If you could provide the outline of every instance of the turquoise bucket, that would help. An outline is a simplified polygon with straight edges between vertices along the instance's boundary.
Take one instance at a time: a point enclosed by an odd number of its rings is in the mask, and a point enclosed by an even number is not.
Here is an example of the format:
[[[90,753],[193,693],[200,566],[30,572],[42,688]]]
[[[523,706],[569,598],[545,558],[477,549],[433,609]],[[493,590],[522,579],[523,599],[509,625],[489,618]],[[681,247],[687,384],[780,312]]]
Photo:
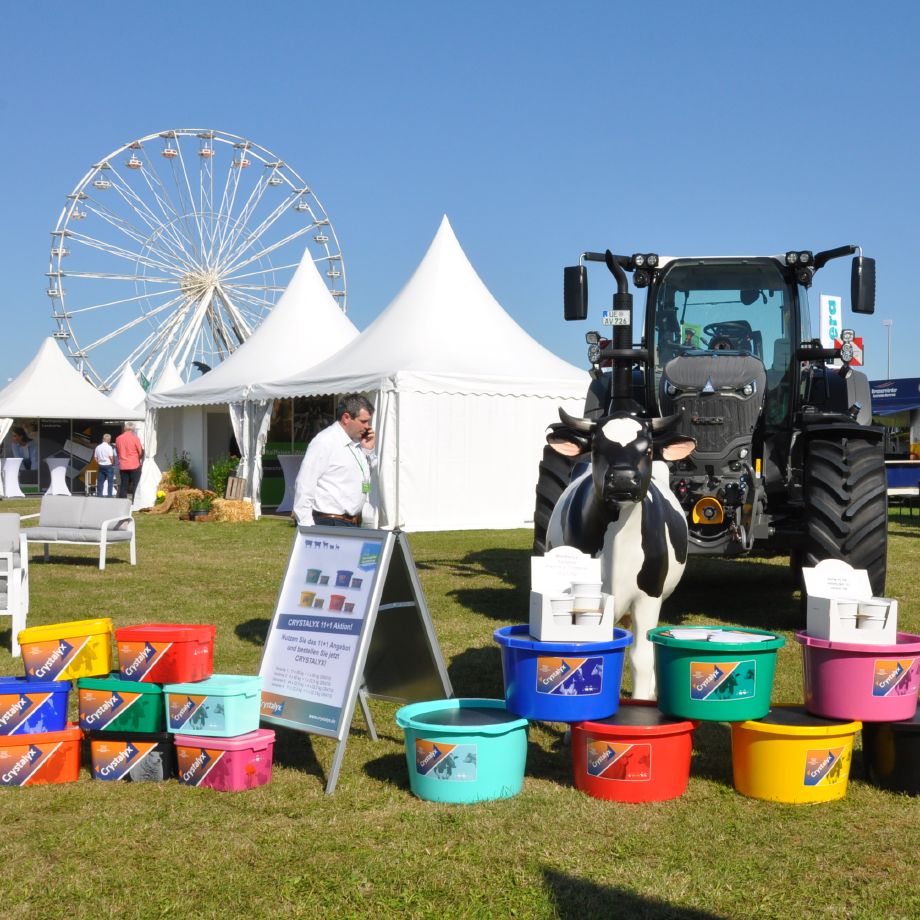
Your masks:
[[[404,707],[396,713],[397,724],[404,729],[407,761],[411,790],[419,798],[435,802],[468,803],[513,797],[522,789],[527,749],[527,720],[508,713],[504,701],[484,699],[451,699],[417,703]]]

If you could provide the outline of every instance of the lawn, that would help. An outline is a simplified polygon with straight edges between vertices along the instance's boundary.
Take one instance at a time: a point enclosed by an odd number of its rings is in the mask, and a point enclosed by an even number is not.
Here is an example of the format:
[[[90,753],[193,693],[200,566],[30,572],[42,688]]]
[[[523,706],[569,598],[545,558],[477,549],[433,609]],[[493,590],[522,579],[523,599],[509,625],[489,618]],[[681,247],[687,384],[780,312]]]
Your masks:
[[[367,917],[676,918],[915,918],[920,916],[920,801],[883,793],[862,782],[862,755],[857,751],[845,800],[806,808],[747,800],[733,791],[728,725],[710,723],[697,730],[689,791],[679,800],[644,806],[603,803],[575,791],[562,725],[532,725],[524,791],[514,799],[471,806],[444,806],[419,801],[410,794],[401,732],[394,723],[395,704],[370,702],[381,740],[373,744],[356,719],[335,796],[323,794],[334,741],[279,729],[273,783],[251,792],[226,794],[166,784],[92,782],[86,768],[72,785],[0,789],[1,918],[146,918],[178,914],[202,918]],[[154,621],[215,623],[217,630],[215,670],[225,673],[255,673],[293,533],[287,521],[199,525],[139,515],[137,568],[126,564],[126,549],[115,549],[104,573],[98,571],[92,549],[52,546],[52,565],[33,552],[31,625],[110,615],[118,626]],[[412,534],[410,540],[457,696],[502,696],[501,664],[493,629],[526,619],[531,535],[529,531]],[[667,623],[727,623],[779,630],[788,640],[778,659],[775,701],[802,701],[800,650],[791,637],[800,615],[786,559],[692,560],[681,585],[662,611]],[[891,527],[888,594],[900,599],[902,629],[920,633],[920,608],[916,596],[920,558],[920,524],[894,516]],[[21,673],[21,662],[9,656],[9,630],[0,629],[0,674]],[[33,502],[15,506],[28,514]]]

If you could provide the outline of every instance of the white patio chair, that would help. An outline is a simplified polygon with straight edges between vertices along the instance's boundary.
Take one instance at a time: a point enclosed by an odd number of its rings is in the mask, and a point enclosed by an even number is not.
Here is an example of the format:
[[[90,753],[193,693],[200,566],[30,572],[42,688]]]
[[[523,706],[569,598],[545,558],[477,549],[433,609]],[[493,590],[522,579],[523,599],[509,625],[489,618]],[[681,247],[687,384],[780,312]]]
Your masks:
[[[20,532],[20,515],[13,513],[2,513],[0,517],[0,615],[7,615],[11,617],[11,653],[15,657],[21,654],[17,634],[26,627],[29,604],[28,558],[25,535]]]

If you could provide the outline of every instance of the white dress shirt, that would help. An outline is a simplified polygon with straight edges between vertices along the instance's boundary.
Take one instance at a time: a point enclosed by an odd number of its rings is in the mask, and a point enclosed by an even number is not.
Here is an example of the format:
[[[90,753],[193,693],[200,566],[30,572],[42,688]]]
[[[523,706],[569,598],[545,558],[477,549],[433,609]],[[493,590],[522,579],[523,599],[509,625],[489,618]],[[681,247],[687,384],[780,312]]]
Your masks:
[[[358,440],[353,440],[337,421],[314,437],[308,448],[295,482],[294,514],[298,524],[313,525],[312,511],[354,516],[360,513],[368,496],[362,485],[371,481],[371,472],[377,465],[376,451],[363,449]]]

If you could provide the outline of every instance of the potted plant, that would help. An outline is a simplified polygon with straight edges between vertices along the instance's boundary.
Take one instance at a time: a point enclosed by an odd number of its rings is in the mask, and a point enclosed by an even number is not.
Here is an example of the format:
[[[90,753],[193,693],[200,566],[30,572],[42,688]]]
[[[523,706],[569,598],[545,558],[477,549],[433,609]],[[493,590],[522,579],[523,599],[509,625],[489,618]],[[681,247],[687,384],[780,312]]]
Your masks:
[[[189,519],[194,520],[205,517],[209,515],[212,502],[214,495],[205,494],[200,497],[194,497],[189,500]]]

